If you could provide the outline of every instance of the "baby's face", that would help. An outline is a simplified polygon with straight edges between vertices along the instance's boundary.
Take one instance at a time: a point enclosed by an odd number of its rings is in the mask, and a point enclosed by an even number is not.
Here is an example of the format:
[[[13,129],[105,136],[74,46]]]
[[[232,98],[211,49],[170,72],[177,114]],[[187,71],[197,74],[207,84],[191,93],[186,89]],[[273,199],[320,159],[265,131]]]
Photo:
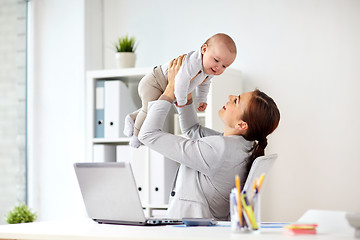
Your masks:
[[[235,59],[236,55],[235,53],[231,53],[228,48],[224,43],[220,42],[214,42],[209,46],[206,44],[203,45],[201,49],[203,56],[203,66],[204,72],[208,75],[219,75],[223,73],[226,68],[232,64]]]

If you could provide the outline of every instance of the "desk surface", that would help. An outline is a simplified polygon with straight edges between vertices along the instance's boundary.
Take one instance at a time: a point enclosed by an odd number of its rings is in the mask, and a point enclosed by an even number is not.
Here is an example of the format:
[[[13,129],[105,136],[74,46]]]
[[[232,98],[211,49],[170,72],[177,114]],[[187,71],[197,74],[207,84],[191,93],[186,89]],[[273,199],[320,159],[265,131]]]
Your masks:
[[[133,240],[140,239],[172,239],[176,240],[181,239],[192,239],[196,240],[207,239],[239,239],[243,240],[250,239],[274,239],[278,240],[285,239],[290,239],[294,240],[294,236],[290,236],[282,234],[282,229],[263,229],[257,233],[232,233],[228,223],[220,222],[220,225],[212,227],[195,227],[173,226],[131,226],[103,224],[98,224],[89,219],[84,219],[77,221],[38,222],[22,224],[4,225],[0,225],[0,239],[14,239],[33,240],[37,239],[60,240],[65,240],[70,239],[74,240],[91,239],[114,240],[129,239]],[[318,233],[318,234],[309,236],[305,235],[300,236],[295,236],[296,240],[311,239],[354,239],[354,235],[349,233],[334,234]]]

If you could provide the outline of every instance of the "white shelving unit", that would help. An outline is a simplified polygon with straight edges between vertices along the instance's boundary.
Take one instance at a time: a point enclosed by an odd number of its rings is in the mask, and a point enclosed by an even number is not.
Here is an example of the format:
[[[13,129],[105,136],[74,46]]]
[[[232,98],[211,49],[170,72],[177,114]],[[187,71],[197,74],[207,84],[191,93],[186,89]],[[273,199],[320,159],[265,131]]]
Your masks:
[[[127,69],[103,70],[91,71],[87,72],[86,91],[86,156],[89,161],[94,161],[94,145],[109,145],[113,146],[124,145],[128,145],[130,139],[125,137],[115,138],[95,138],[95,93],[96,81],[101,80],[109,81],[120,80],[127,85],[132,96],[140,107],[141,103],[137,90],[138,83],[144,75],[151,72],[153,68],[129,68]],[[222,132],[222,124],[218,118],[217,113],[226,102],[229,94],[235,94],[237,95],[241,93],[241,72],[237,70],[228,69],[220,76],[213,77],[212,84],[208,98],[208,106],[206,112],[199,113],[199,117],[202,117],[206,126]],[[167,204],[162,201],[154,201],[150,189],[154,187],[150,182],[151,174],[154,174],[154,168],[162,169],[158,176],[163,176],[169,172],[176,170],[175,162],[165,159],[161,162],[161,166],[151,166],[151,159],[155,154],[146,147],[142,146],[143,155],[145,168],[143,173],[145,181],[144,186],[147,190],[140,193],[146,216],[152,216],[153,210],[167,210]],[[174,133],[174,116],[175,112],[173,109],[167,118],[165,129],[170,132]],[[172,179],[160,185],[169,189]],[[129,152],[137,151],[129,147]],[[135,167],[133,167],[135,178],[136,179]],[[169,175],[166,175],[166,179],[170,179]],[[126,156],[134,157],[136,154]],[[161,202],[155,204],[153,202]]]
[[[130,140],[127,138],[109,139],[95,138],[94,128],[95,106],[95,84],[97,80],[104,80],[108,81],[115,80],[120,80],[127,84],[131,86],[131,93],[137,96],[137,85],[138,83],[144,75],[152,71],[152,68],[129,68],[127,69],[106,70],[90,71],[87,72],[86,93],[87,119],[87,129],[86,133],[87,143],[88,147],[91,147],[93,143],[107,143],[111,142],[115,143],[119,142],[122,143],[126,143]],[[91,151],[87,151],[87,159],[92,159]]]

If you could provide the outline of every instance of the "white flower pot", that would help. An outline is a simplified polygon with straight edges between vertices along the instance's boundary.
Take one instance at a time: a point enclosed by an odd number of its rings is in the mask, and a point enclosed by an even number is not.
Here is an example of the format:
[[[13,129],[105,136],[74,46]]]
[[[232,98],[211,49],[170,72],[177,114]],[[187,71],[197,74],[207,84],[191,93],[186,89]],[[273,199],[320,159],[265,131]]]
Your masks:
[[[132,52],[117,52],[115,55],[115,57],[117,68],[133,68],[135,65],[136,58],[136,54]]]

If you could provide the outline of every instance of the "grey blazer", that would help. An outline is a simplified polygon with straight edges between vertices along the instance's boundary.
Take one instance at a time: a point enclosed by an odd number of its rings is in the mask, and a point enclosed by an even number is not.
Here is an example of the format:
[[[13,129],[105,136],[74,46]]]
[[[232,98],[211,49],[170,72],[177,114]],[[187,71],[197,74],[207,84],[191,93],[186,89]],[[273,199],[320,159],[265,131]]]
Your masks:
[[[249,158],[252,152],[253,142],[245,140],[242,136],[235,135],[231,136],[224,136],[220,133],[211,129],[206,128],[199,125],[197,115],[195,110],[193,104],[178,109],[181,129],[185,137],[173,135],[162,130],[165,119],[172,105],[172,104],[164,100],[158,100],[149,103],[148,114],[139,134],[140,141],[152,149],[160,153],[166,157],[180,163],[180,166],[174,180],[173,188],[170,197],[167,215],[172,218],[195,217],[201,217],[214,218],[218,220],[225,220],[229,219],[229,195],[232,189],[235,185],[235,175],[239,174],[242,186],[246,179],[250,166]]]

